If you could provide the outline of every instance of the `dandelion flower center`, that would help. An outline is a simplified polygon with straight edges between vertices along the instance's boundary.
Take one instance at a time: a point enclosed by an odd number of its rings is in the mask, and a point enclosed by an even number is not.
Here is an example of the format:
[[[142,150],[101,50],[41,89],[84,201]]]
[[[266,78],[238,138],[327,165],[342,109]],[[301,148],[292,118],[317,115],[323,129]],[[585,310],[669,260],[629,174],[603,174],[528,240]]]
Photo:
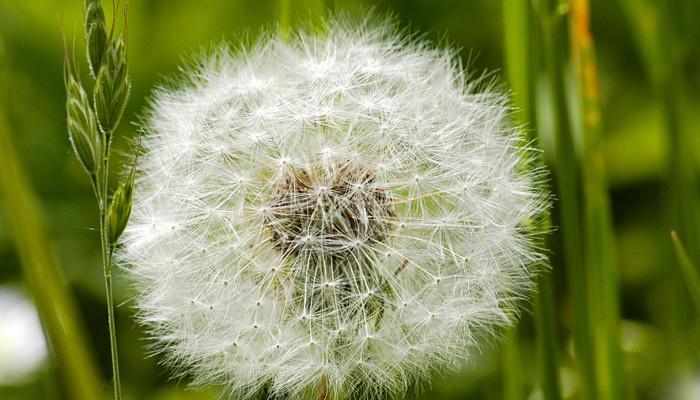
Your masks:
[[[377,181],[376,176],[367,168],[348,162],[337,161],[310,169],[288,167],[278,179],[265,209],[264,226],[272,233],[272,241],[277,249],[287,255],[296,256],[303,254],[317,259],[324,258],[344,258],[354,249],[384,241],[391,227],[393,214],[390,191]]]

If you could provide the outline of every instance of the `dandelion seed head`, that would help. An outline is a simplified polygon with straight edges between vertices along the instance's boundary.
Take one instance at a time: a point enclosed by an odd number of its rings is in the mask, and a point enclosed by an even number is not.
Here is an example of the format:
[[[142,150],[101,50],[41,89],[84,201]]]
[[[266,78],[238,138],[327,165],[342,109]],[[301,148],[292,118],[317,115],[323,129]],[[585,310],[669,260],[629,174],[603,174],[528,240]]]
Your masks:
[[[341,16],[328,22],[323,32],[302,32],[284,39],[274,34],[263,34],[251,48],[235,50],[224,44],[199,56],[178,80],[158,87],[143,122],[144,135],[130,223],[124,233],[118,258],[129,270],[138,290],[135,301],[139,319],[154,337],[154,347],[178,376],[191,376],[193,386],[223,385],[230,398],[249,398],[265,390],[271,396],[346,398],[361,396],[372,398],[404,393],[413,382],[427,381],[433,372],[458,369],[480,342],[492,338],[517,315],[516,301],[530,293],[533,276],[546,261],[536,244],[537,222],[548,209],[548,197],[543,188],[543,173],[521,130],[511,123],[506,97],[481,80],[470,81],[451,50],[441,50],[397,32],[393,21],[355,23]]]

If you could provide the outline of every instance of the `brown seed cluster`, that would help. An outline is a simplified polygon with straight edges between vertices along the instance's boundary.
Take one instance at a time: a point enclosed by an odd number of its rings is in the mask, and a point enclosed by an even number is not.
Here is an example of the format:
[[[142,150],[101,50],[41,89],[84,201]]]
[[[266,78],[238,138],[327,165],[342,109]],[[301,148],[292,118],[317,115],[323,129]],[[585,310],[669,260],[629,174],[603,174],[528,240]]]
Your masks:
[[[392,198],[388,189],[377,183],[375,174],[365,167],[360,167],[348,162],[336,163],[312,169],[288,168],[275,187],[264,211],[264,225],[271,232],[273,244],[285,254],[325,257],[344,257],[350,252],[357,249],[367,251],[367,246],[385,239],[391,227],[393,217]]]

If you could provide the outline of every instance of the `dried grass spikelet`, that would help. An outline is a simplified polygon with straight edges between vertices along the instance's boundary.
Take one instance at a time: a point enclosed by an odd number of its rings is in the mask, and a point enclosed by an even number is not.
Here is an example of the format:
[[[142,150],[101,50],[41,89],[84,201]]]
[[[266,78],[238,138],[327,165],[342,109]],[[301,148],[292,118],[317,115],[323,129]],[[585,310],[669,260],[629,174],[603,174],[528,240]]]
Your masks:
[[[190,375],[194,386],[224,385],[230,398],[270,397],[347,399],[357,397],[378,398],[402,394],[415,382],[424,382],[435,371],[458,369],[481,339],[491,338],[517,314],[514,303],[530,291],[534,274],[545,258],[535,245],[536,224],[548,207],[540,169],[532,166],[535,152],[526,145],[522,131],[510,123],[506,97],[478,81],[469,81],[450,50],[440,50],[396,32],[393,21],[353,23],[349,18],[330,19],[322,33],[307,30],[287,38],[265,33],[248,49],[233,50],[224,44],[201,56],[176,80],[158,87],[145,118],[142,159],[136,180],[132,218],[125,232],[119,258],[130,270],[139,292],[135,300],[140,320],[154,337],[155,347],[179,376]]]

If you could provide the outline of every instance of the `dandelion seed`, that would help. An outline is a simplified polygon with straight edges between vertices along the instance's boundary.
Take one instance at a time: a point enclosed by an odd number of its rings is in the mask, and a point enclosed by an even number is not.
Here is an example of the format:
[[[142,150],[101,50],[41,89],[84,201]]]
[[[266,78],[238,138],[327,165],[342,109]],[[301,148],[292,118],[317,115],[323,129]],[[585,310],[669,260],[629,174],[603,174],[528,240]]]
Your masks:
[[[397,34],[394,22],[368,22],[358,25],[338,17],[321,30],[290,36],[263,35],[251,49],[234,51],[225,45],[201,57],[183,74],[178,84],[157,89],[143,124],[145,133],[130,222],[123,236],[119,258],[130,270],[139,290],[136,300],[140,321],[149,329],[167,364],[180,374],[192,376],[194,386],[224,385],[226,396],[245,400],[265,390],[271,397],[341,399],[355,397],[380,398],[404,393],[412,383],[428,380],[431,371],[455,369],[468,359],[476,338],[492,338],[518,314],[514,302],[530,292],[534,270],[546,260],[534,244],[537,222],[548,208],[541,169],[532,167],[534,154],[508,116],[507,99],[482,82],[468,81],[451,50],[440,50]],[[149,226],[155,221],[168,221],[168,235]]]

